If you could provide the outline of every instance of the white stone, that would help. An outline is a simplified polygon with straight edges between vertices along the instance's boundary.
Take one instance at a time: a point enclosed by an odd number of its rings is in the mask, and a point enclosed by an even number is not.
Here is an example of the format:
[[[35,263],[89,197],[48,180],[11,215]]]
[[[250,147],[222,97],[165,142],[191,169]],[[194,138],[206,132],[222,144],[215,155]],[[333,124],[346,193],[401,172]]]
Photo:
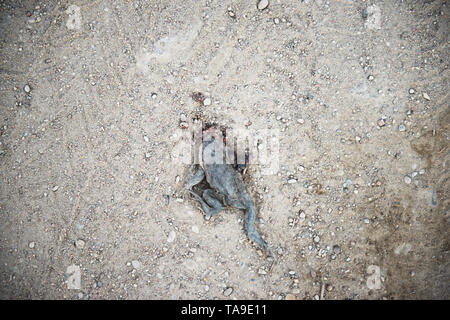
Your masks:
[[[204,99],[203,104],[204,106],[208,106],[211,105],[211,99],[208,97]]]
[[[260,0],[258,3],[257,7],[259,10],[263,10],[267,8],[269,4],[269,1],[267,0]]]
[[[175,240],[176,236],[175,230],[174,232],[172,229],[172,232],[171,230],[167,239],[167,242],[171,243],[172,242]]]

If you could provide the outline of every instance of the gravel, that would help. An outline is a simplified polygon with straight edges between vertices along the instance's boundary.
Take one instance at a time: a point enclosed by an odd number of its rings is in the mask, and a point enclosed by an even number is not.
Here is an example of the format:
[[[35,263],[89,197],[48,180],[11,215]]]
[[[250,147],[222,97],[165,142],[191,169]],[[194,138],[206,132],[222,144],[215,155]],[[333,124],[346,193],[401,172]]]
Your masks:
[[[341,251],[341,249],[339,245],[334,245],[333,248],[334,249],[332,249],[335,254],[339,254]]]
[[[133,268],[138,269],[142,266],[141,265],[139,261],[137,260],[133,260],[131,263],[133,267]]]
[[[81,239],[77,239],[75,242],[75,244],[76,248],[81,249],[83,249],[85,246],[85,241]]]
[[[262,275],[266,275],[268,273],[262,268],[261,267],[258,271],[258,274]]]
[[[172,232],[171,230],[167,239],[167,242],[171,243],[172,242],[175,240],[176,236],[176,232],[172,230]]]
[[[211,104],[211,98],[207,97],[203,100],[203,105],[206,106],[212,105]]]
[[[165,205],[168,206],[169,204],[170,199],[169,195],[165,194],[164,193],[163,197]],[[146,157],[147,159],[147,156]]]
[[[189,126],[187,122],[180,122],[180,124],[179,125],[181,129],[187,129]]]
[[[230,296],[233,292],[233,288],[231,287],[229,287],[225,289],[223,293],[224,296]]]
[[[299,217],[301,221],[305,220],[306,216],[306,214],[302,209],[299,213]]]
[[[260,0],[257,5],[257,7],[259,10],[263,10],[267,8],[269,5],[269,1],[267,0]]]

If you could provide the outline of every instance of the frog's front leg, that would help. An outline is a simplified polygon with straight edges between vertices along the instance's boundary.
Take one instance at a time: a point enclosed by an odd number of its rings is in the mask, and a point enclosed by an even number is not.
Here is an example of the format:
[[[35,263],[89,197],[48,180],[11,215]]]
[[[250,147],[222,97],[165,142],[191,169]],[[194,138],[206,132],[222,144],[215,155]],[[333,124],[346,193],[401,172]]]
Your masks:
[[[185,185],[184,188],[188,190],[191,190],[193,186],[197,185],[199,183],[204,179],[205,175],[205,173],[202,167],[199,166],[197,171],[189,180]]]
[[[200,204],[204,213],[205,213],[205,218],[208,219],[213,216],[217,214],[221,211],[222,207],[222,205],[220,201],[215,197],[215,192],[211,189],[207,189],[203,191],[202,197],[201,197],[195,193],[193,191],[189,190],[190,193]]]

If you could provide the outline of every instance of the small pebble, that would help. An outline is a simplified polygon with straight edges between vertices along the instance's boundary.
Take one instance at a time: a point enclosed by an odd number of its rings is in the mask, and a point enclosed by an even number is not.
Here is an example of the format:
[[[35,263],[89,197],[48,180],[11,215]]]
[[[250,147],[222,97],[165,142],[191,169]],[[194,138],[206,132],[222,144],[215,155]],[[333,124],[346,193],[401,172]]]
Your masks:
[[[59,188],[59,186],[54,186],[52,189],[53,192],[56,192]]]
[[[201,102],[202,103],[204,101],[205,97],[203,93],[199,92],[193,92],[191,96],[193,100],[197,102]]]
[[[224,290],[223,294],[226,296],[230,296],[232,293],[233,292],[233,288],[229,287],[228,288]]]
[[[385,121],[383,119],[379,119],[377,123],[378,126],[381,127],[385,126]]]
[[[204,106],[208,106],[211,105],[211,99],[208,97],[203,100],[203,104]]]
[[[339,254],[341,251],[341,249],[339,245],[334,245],[333,247],[333,251],[335,254]]]
[[[274,18],[274,20],[273,20],[275,24],[279,24],[280,21],[279,18]]]
[[[168,239],[167,237],[167,242],[171,243],[172,242],[175,240],[176,236],[176,235],[175,231],[172,230],[169,234]]]
[[[257,5],[257,7],[259,10],[263,10],[267,8],[269,4],[269,1],[267,0],[260,0]]]
[[[27,84],[26,84],[23,89],[26,93],[29,93],[31,90],[30,86]]]
[[[405,125],[401,124],[398,126],[398,130],[401,132],[404,132],[406,129]]]
[[[296,300],[296,299],[295,295],[288,293],[290,294],[286,294],[285,299],[286,300]]]
[[[423,95],[424,99],[426,99],[428,101],[432,100],[431,99],[428,94],[424,92]]]
[[[409,94],[414,94],[415,92],[416,91],[412,88],[409,89]]]
[[[169,195],[165,194],[164,194],[163,196],[165,204],[165,205],[169,205],[169,198],[170,200]]]
[[[374,80],[374,76],[373,75],[369,75],[367,79],[370,81],[373,81]]]
[[[193,232],[198,234],[199,232],[199,228],[196,226],[192,226],[192,230]]]
[[[83,249],[85,246],[85,241],[81,240],[83,239],[79,239],[75,241],[75,246],[80,249]]]
[[[404,178],[404,182],[407,184],[409,184],[413,181],[412,180],[409,176],[405,176]]]
[[[35,242],[30,242],[29,244],[29,248],[32,249],[35,247]]]
[[[181,127],[179,128],[185,129],[189,127],[188,123],[183,121],[181,122],[180,122],[179,126]]]
[[[299,214],[299,218],[302,220],[305,220],[306,216],[305,212],[302,210],[301,211]]]
[[[366,8],[364,8],[361,13],[361,15],[364,20],[367,19],[368,15],[368,12]]]
[[[139,261],[137,260],[133,260],[131,263],[133,267],[133,268],[137,269],[141,268],[139,267],[141,266]]]
[[[100,288],[104,285],[103,284],[102,281],[98,281],[97,283],[97,287]]]
[[[297,183],[297,180],[293,178],[290,179],[289,178],[287,182],[290,184]]]

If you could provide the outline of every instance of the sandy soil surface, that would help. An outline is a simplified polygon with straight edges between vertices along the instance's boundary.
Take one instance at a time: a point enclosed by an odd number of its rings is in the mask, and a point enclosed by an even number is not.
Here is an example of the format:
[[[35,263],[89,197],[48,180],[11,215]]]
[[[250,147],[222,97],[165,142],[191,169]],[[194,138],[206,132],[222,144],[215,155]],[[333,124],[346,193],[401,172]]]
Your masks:
[[[271,0],[266,7],[256,1],[101,1],[20,1],[0,1],[0,298],[29,299],[354,299],[449,298],[449,176],[448,169],[449,113],[448,77],[449,73],[448,4],[440,0],[379,1]],[[276,252],[276,260],[267,259],[243,232],[243,211],[227,208],[208,222],[182,187],[193,168],[174,157],[180,130],[189,131],[195,119],[231,127],[280,130],[278,171],[265,176],[258,165],[250,166],[244,180],[257,206],[257,227]],[[191,94],[198,91],[208,98],[206,106],[193,100]]]

